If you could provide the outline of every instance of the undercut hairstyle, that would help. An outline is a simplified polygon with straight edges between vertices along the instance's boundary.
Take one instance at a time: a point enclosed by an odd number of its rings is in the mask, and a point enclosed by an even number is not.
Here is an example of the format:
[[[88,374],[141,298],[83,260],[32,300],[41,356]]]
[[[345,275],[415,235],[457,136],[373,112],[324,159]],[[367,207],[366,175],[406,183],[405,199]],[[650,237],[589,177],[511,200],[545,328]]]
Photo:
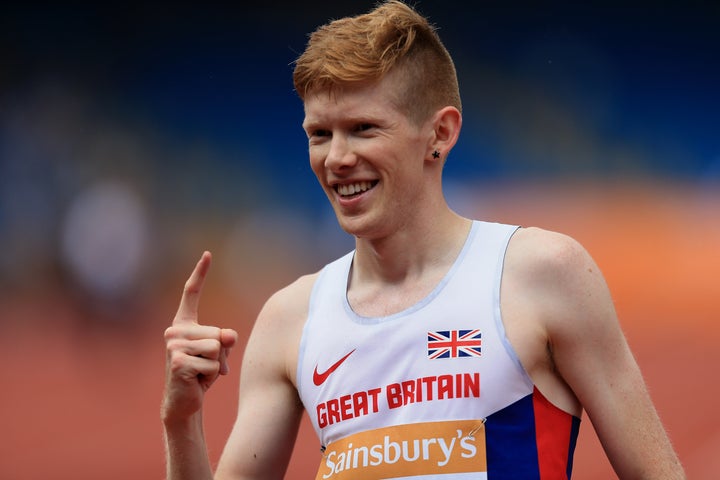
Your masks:
[[[344,87],[378,82],[391,72],[399,78],[396,95],[398,106],[410,119],[419,123],[425,120],[437,110],[449,105],[461,110],[461,103],[455,66],[452,58],[439,37],[435,27],[414,9],[399,0],[390,0],[382,3],[368,13],[334,20],[317,28],[310,36],[305,50],[296,61],[293,76],[295,90],[303,101],[310,94],[322,92],[330,93]]]

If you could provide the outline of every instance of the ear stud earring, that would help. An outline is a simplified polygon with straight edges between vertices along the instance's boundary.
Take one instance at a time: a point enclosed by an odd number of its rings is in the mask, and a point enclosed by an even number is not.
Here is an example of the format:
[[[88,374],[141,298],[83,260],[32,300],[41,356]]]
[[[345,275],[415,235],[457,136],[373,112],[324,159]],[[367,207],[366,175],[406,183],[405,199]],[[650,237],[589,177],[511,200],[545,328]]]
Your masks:
[[[437,158],[436,159],[440,157],[440,153],[436,150],[434,150],[432,154],[433,158]]]

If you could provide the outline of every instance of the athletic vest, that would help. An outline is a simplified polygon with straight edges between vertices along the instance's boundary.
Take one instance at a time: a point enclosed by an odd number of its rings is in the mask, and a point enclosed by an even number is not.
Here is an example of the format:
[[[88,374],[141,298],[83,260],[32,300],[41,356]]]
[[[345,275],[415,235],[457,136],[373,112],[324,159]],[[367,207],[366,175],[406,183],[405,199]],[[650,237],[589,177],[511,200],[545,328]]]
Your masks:
[[[417,304],[390,316],[371,319],[354,313],[347,300],[346,289],[354,251],[322,269],[311,293],[308,317],[301,339],[298,367],[298,391],[321,443],[323,453],[316,479],[523,479],[569,479],[580,419],[551,405],[534,386],[505,335],[500,312],[500,284],[506,247],[517,227],[476,221],[455,263],[434,290]]]

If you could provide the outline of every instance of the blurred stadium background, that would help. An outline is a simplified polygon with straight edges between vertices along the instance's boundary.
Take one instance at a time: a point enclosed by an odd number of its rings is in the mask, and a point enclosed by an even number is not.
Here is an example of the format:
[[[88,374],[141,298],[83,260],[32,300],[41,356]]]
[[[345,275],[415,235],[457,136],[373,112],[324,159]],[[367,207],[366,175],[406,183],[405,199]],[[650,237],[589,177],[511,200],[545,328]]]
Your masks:
[[[202,321],[236,328],[245,336],[266,296],[302,273],[314,270],[350,247],[352,241],[340,231],[307,165],[301,105],[291,89],[292,61],[303,48],[307,33],[326,20],[367,10],[372,3],[341,1],[321,6],[281,1],[231,7],[223,3],[62,4],[5,3],[0,9],[0,371],[3,387],[0,397],[0,479],[146,479],[163,477],[163,446],[158,413],[164,373],[163,330],[173,316],[184,280],[203,249],[213,250],[215,262],[203,297]],[[421,0],[416,5],[436,23],[457,63],[464,101],[464,132],[445,170],[449,201],[462,213],[485,219],[556,229],[574,236],[590,250],[609,280],[623,324],[661,414],[692,479],[715,479],[720,473],[720,415],[717,408],[720,327],[720,5],[716,2],[479,2]],[[234,416],[240,350],[233,355],[234,375],[216,384],[208,398],[206,426],[211,457],[217,459]],[[614,476],[586,419],[581,432],[574,479],[606,479]],[[304,423],[287,479],[312,478],[320,457],[317,442]]]

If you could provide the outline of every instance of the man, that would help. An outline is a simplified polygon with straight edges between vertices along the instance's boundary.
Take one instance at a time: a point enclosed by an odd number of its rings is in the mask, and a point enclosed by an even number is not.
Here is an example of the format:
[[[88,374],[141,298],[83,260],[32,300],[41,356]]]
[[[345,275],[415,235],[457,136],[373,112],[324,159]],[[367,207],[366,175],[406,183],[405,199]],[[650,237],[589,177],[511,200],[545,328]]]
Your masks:
[[[428,21],[403,3],[390,0],[366,15],[334,21],[316,30],[295,67],[294,85],[304,104],[311,167],[327,195],[342,228],[356,238],[356,249],[317,273],[303,277],[273,295],[262,309],[247,345],[242,366],[238,415],[215,474],[220,479],[280,479],[285,474],[304,407],[318,434],[323,453],[317,478],[569,478],[582,409],[587,413],[619,478],[676,479],[685,478],[617,321],[610,296],[597,266],[582,247],[563,234],[469,220],[453,212],[444,200],[441,178],[444,162],[457,140],[462,124],[460,99],[453,61]],[[174,323],[167,331],[167,379],[162,414],[166,435],[169,479],[213,479],[202,431],[202,396],[220,374],[227,374],[226,353],[238,342],[235,331],[197,324],[198,297],[211,260],[206,252],[188,279]]]

